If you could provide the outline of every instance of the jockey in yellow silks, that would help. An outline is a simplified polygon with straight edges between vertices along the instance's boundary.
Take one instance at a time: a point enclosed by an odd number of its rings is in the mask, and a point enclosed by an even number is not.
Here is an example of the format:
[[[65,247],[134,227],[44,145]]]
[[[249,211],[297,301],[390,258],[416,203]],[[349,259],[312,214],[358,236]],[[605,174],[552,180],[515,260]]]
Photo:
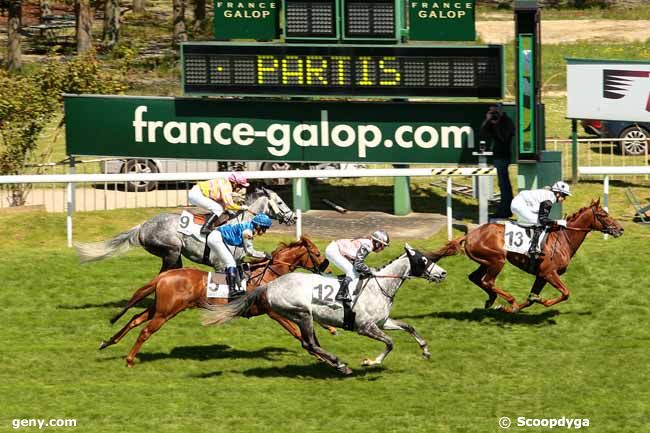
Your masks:
[[[205,209],[211,212],[201,229],[201,233],[205,234],[209,233],[209,228],[215,219],[219,217],[225,211],[234,211],[232,212],[247,210],[247,206],[238,204],[235,200],[234,195],[238,193],[245,192],[245,188],[249,186],[247,178],[242,173],[234,172],[229,175],[227,179],[221,178],[203,181],[196,184],[188,193],[188,199],[191,204]]]

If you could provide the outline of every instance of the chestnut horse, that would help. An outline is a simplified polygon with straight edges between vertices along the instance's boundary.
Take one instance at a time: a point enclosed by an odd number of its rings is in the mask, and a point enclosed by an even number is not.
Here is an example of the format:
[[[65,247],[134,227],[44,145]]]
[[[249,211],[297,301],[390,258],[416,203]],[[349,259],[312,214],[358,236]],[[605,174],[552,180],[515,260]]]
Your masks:
[[[127,366],[132,368],[137,353],[146,340],[177,314],[200,303],[227,304],[228,300],[221,298],[206,298],[207,272],[191,268],[169,270],[160,274],[144,286],[137,290],[122,311],[111,319],[111,323],[115,323],[126,311],[150,294],[155,292],[155,302],[147,309],[137,314],[119,331],[108,340],[101,343],[100,350],[117,343],[132,329],[145,322],[150,321],[141,332],[126,359]],[[328,261],[313,242],[304,236],[299,241],[289,244],[281,244],[272,254],[272,259],[256,263],[251,265],[251,276],[248,283],[247,292],[262,284],[269,282],[300,267],[316,272],[323,271],[328,265]],[[300,339],[300,332],[293,323],[276,313],[267,309],[266,305],[259,303],[250,310],[250,316],[266,314],[279,323],[296,338]]]
[[[548,307],[568,299],[570,293],[568,288],[559,278],[566,270],[572,258],[582,244],[589,232],[595,230],[617,237],[621,236],[625,230],[600,205],[600,199],[583,208],[567,218],[567,227],[554,226],[548,235],[543,250],[543,254],[531,271],[530,258],[526,255],[506,251],[504,247],[504,224],[484,224],[464,236],[451,241],[440,249],[427,255],[433,260],[461,253],[463,248],[468,257],[479,264],[479,268],[467,277],[488,294],[488,299],[485,303],[485,308],[491,307],[499,295],[511,304],[502,309],[507,312],[516,312],[537,302]],[[527,300],[519,304],[511,294],[496,286],[495,280],[507,261],[536,277]],[[544,299],[538,296],[547,282],[560,292],[560,296],[553,299]]]

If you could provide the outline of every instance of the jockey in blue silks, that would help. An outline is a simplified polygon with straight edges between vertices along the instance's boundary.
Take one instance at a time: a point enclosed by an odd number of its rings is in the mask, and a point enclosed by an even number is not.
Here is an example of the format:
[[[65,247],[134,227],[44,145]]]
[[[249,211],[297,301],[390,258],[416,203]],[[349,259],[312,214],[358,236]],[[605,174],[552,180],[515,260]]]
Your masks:
[[[210,247],[217,255],[221,262],[225,264],[226,275],[226,279],[231,293],[239,291],[236,264],[235,260],[232,253],[228,247],[242,247],[247,256],[260,259],[270,259],[270,255],[266,253],[255,250],[253,246],[253,240],[255,235],[263,235],[272,224],[271,220],[266,214],[262,213],[254,216],[252,220],[248,222],[220,226],[208,236],[207,242]]]

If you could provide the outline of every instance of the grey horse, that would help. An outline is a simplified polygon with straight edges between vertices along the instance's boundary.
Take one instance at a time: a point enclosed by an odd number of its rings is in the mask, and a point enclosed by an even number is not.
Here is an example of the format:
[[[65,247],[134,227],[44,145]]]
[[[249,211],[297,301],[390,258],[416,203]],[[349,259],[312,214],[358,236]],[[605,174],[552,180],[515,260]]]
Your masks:
[[[206,261],[204,257],[205,251],[205,237],[199,238],[177,232],[181,214],[169,213],[162,213],[106,241],[91,243],[75,244],[81,263],[100,260],[124,252],[134,246],[140,246],[150,253],[163,259],[160,273],[170,269],[182,268],[182,256],[194,262],[212,266],[220,270],[224,268],[214,252],[210,252]],[[295,222],[295,215],[278,194],[267,188],[260,187],[255,189],[247,196],[246,203],[249,207],[248,211],[242,212],[226,223],[231,224],[250,221],[255,214],[263,212],[282,223],[291,224]],[[236,260],[240,259],[243,254],[242,248],[235,248],[233,255]]]
[[[271,310],[295,322],[300,329],[303,348],[316,357],[322,360],[345,375],[351,374],[351,370],[335,356],[322,349],[319,344],[314,332],[313,321],[329,326],[342,327],[344,322],[344,313],[340,302],[334,300],[334,295],[339,286],[338,280],[332,277],[301,273],[292,273],[283,276],[266,285],[258,288],[239,299],[227,305],[216,305],[204,304],[204,325],[221,324],[245,314],[250,307],[258,300],[268,303]],[[405,253],[376,271],[374,275],[363,283],[352,308],[355,313],[354,330],[360,334],[384,343],[386,347],[382,353],[374,359],[365,359],[361,365],[368,366],[381,365],[393,347],[393,341],[383,330],[403,330],[412,335],[420,345],[425,359],[430,356],[426,341],[419,336],[413,327],[407,323],[389,318],[395,296],[404,281],[411,277],[420,277],[436,283],[446,279],[446,271],[406,243]]]

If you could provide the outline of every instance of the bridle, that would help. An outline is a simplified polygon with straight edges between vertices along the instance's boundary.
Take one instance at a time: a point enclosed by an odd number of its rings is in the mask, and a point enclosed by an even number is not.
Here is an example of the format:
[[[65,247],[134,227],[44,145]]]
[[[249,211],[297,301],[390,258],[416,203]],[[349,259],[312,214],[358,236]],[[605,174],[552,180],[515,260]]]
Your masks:
[[[250,278],[257,278],[257,284],[261,283],[262,280],[267,271],[273,272],[277,276],[283,275],[271,266],[275,264],[284,265],[289,266],[290,272],[300,266],[295,263],[291,263],[287,262],[271,257],[264,266],[262,270],[256,275]],[[314,256],[309,246],[304,246],[306,251],[302,254],[297,257],[297,259],[307,255],[312,264],[312,267],[303,267],[313,273],[320,273],[320,266],[316,265],[316,261]]]
[[[591,207],[593,217],[594,221],[598,221],[602,227],[599,231],[606,234],[613,234],[612,229],[614,226],[606,222],[596,211],[595,207]],[[572,231],[584,231],[588,232],[596,229],[591,227],[587,228],[569,227],[563,227],[564,229]]]

